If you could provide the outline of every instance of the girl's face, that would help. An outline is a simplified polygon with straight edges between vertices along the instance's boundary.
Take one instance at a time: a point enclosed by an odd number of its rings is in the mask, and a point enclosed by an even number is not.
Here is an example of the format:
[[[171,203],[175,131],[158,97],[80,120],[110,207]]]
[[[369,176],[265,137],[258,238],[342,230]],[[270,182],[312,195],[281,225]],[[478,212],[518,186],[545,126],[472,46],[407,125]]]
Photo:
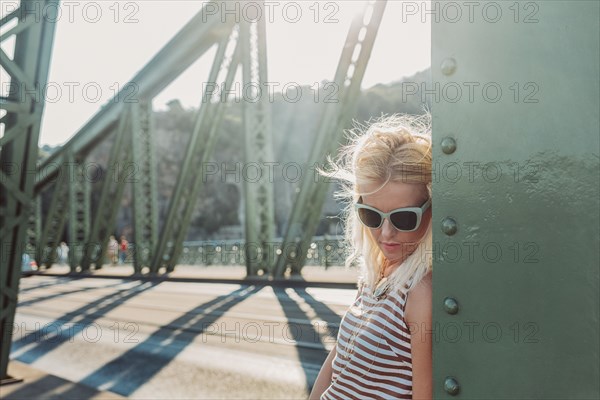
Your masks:
[[[411,232],[402,232],[398,230],[390,223],[389,218],[385,218],[381,227],[376,229],[368,228],[381,251],[391,264],[400,264],[415,250],[423,236],[426,232],[431,221],[432,206],[429,206],[423,215],[418,229]],[[427,187],[423,184],[413,184],[398,182],[388,182],[383,188],[372,194],[362,195],[362,203],[375,208],[383,212],[389,212],[395,209],[405,207],[420,207],[428,200]],[[370,192],[377,189],[378,185],[366,185],[361,188],[361,192]]]

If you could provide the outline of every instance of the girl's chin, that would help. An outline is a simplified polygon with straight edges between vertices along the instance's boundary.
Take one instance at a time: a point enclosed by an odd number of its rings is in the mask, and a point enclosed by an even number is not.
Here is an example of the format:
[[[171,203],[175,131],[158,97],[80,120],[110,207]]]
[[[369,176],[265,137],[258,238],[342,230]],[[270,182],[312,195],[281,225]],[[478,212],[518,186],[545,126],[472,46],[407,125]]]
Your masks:
[[[395,251],[391,251],[384,249],[382,249],[382,252],[384,255],[388,260],[393,262],[398,260],[402,258],[402,253],[399,249]]]

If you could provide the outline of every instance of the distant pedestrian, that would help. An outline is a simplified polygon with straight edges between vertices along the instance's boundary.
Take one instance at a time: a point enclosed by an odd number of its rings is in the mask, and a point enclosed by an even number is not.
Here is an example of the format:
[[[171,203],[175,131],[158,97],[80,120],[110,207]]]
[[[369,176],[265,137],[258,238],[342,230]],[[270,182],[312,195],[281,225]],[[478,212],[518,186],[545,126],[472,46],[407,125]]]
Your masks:
[[[69,248],[67,244],[63,241],[62,243],[61,241],[59,248],[56,250],[58,250],[58,254],[59,264],[62,265],[66,265],[68,260]]]
[[[107,252],[109,260],[112,265],[116,265],[118,260],[117,255],[118,257],[119,245],[119,244],[116,239],[115,236],[111,235],[109,239],[108,247],[108,251]]]
[[[127,256],[128,245],[128,241],[127,241],[125,236],[121,236],[121,239],[119,251],[120,264],[124,264]]]

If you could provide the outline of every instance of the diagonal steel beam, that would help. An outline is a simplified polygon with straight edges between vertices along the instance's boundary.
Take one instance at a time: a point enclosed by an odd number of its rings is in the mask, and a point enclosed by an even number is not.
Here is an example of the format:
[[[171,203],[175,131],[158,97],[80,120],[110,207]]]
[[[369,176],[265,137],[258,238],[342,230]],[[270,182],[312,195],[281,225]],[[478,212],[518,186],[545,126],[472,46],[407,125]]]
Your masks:
[[[103,264],[109,237],[111,233],[119,207],[126,181],[126,177],[129,173],[132,159],[130,140],[131,114],[132,103],[128,105],[121,116],[107,166],[107,173],[104,173],[99,202],[95,211],[89,236],[83,250],[83,257],[81,261],[81,272],[89,271],[93,262],[98,270]]]
[[[197,196],[203,183],[201,171],[203,166],[207,162],[218,137],[217,132],[218,125],[222,117],[229,93],[229,91],[220,91],[220,99],[211,88],[216,87],[217,78],[225,72],[224,86],[230,88],[233,81],[239,60],[240,53],[237,29],[233,29],[228,40],[220,43],[202,99],[202,103],[198,111],[194,128],[170,204],[167,216],[152,263],[151,272],[156,273],[160,267],[164,265],[168,272],[173,271],[182,250],[184,239],[190,224],[190,220]],[[226,50],[234,48],[232,55],[226,57]]]
[[[343,128],[349,124],[356,107],[362,80],[380,24],[387,1],[378,1],[366,5],[364,14],[356,17],[352,22],[334,79],[335,87],[339,89],[339,102],[327,104],[321,116],[317,135],[308,161],[304,166],[306,172],[316,164],[324,164],[326,155],[336,151],[342,138]],[[293,274],[298,274],[305,263],[308,247],[318,225],[329,182],[314,179],[308,174],[304,174],[301,189],[294,204],[282,245],[282,249],[274,269],[275,276],[283,276],[288,267]],[[351,58],[358,47],[360,51],[356,59]],[[361,32],[364,28],[365,32],[364,39],[360,40]],[[372,15],[366,23],[363,15]]]
[[[165,88],[194,62],[214,45],[228,36],[235,23],[234,18],[229,18],[222,19],[220,15],[206,11],[204,6],[152,59],[144,68],[131,79],[127,85],[96,114],[64,145],[49,157],[39,166],[36,181],[35,191],[39,192],[44,186],[50,183],[58,171],[56,163],[66,151],[71,151],[77,155],[84,155],[88,152],[98,143],[114,132],[125,105],[124,99],[131,95],[131,88],[135,89],[137,99],[151,99]]]
[[[41,236],[36,251],[36,260],[39,266],[43,264],[50,268],[55,261],[56,248],[64,230],[69,205],[68,196],[70,183],[71,167],[67,159],[61,163],[61,169],[52,194],[52,199],[44,222]]]

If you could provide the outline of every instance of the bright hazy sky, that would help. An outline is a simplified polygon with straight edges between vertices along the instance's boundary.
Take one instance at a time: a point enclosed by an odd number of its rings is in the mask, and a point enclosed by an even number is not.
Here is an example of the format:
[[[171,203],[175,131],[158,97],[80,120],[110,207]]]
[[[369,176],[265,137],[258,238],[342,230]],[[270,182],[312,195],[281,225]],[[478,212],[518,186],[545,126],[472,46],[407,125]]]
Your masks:
[[[61,6],[61,15],[56,30],[49,80],[56,90],[49,90],[42,125],[40,144],[63,144],[114,95],[116,87],[121,87],[143,67],[201,7],[204,2],[155,0],[135,1],[91,1],[87,2],[73,1],[69,9],[64,0]],[[284,83],[312,84],[333,77],[353,13],[362,10],[363,2],[355,1],[316,1],[273,2],[272,23],[267,23],[267,44],[269,81]],[[402,0],[389,0],[363,82],[363,88],[398,80],[430,67],[430,21],[415,17],[403,18]],[[214,52],[214,47],[153,100],[154,109],[165,109],[167,101],[178,98],[186,108],[200,105],[202,82],[207,79]],[[82,88],[88,83],[88,95],[84,94]],[[301,11],[294,23],[295,10]],[[326,22],[328,16],[339,22]],[[69,84],[74,92],[69,95]],[[95,94],[98,86],[102,93]],[[57,96],[60,89],[62,96]],[[296,3],[290,6],[285,3]]]

